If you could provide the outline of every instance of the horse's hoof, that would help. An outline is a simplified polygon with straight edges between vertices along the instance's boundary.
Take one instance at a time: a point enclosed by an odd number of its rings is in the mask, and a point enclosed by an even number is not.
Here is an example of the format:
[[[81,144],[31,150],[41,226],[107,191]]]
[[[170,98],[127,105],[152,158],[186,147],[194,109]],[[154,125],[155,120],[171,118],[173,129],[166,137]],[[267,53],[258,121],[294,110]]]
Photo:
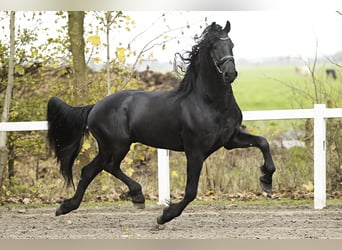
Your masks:
[[[151,231],[155,232],[156,231],[160,231],[165,229],[167,227],[164,225],[156,224],[152,226]]]
[[[133,203],[134,207],[138,209],[145,209],[145,203]]]
[[[59,207],[56,209],[55,216],[59,216],[64,214],[61,208],[62,207]]]
[[[269,183],[263,180],[263,176],[262,178],[261,176],[259,180],[260,186],[262,189],[264,191],[269,194],[273,193],[272,192],[272,183]]]
[[[163,219],[162,220],[162,215],[158,217],[157,216],[157,221],[158,225],[163,225],[165,223]]]

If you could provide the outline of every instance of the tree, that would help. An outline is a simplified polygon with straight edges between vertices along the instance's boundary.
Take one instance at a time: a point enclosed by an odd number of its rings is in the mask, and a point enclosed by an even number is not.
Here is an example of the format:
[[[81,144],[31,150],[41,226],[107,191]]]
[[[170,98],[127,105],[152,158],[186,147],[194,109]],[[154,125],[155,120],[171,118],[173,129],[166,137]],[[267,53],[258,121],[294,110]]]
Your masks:
[[[113,27],[113,26],[117,21],[118,18],[123,17],[123,15],[122,11],[106,11],[102,16],[101,13],[95,13],[96,17],[100,22],[100,23],[104,24],[104,30],[106,34],[106,67],[107,89],[107,94],[110,95],[112,91],[111,90],[111,81],[110,66],[111,62],[109,61],[111,60],[110,55],[110,32]],[[101,45],[100,38],[97,33],[95,36],[92,36],[87,39],[95,46]]]
[[[106,69],[107,95],[110,95],[112,92],[112,86],[111,82],[113,81],[111,71],[111,67],[112,61],[111,63],[110,49],[111,51],[110,31],[119,28],[123,28],[122,24],[126,19],[126,31],[130,31],[129,26],[134,24],[136,22],[130,20],[129,16],[124,15],[122,11],[108,11],[104,12],[95,12],[93,13],[96,18],[99,22],[100,26],[96,28],[96,34],[88,37],[87,41],[91,43],[92,47],[92,53],[94,47],[101,46],[101,39],[98,33],[99,30],[104,32],[106,36],[106,43],[104,44],[106,48],[106,59],[105,63]],[[92,59],[95,61],[102,61],[97,57]],[[123,57],[119,58],[122,59]]]
[[[108,11],[105,13],[105,17],[106,35],[107,48],[106,53],[106,65],[107,83],[107,94],[110,95],[111,93],[110,71],[110,32],[112,24],[115,22],[116,18],[120,17],[122,14],[122,12],[120,11],[116,13],[117,14],[111,12],[112,11]],[[115,14],[114,17],[113,14]]]
[[[5,98],[2,116],[2,122],[7,122],[9,113],[12,95],[12,91],[14,83],[14,67],[15,45],[15,12],[11,10],[10,15],[10,53],[8,69],[8,82],[6,90]],[[8,150],[6,146],[7,136],[6,132],[0,132],[0,192],[1,190],[4,170],[7,164],[8,154]]]
[[[87,68],[85,58],[85,42],[83,37],[84,31],[84,19],[85,15],[84,11],[68,11],[68,33],[70,41],[70,49],[72,54],[72,58],[74,73],[74,88],[73,95],[74,93],[73,100],[75,105],[87,104],[87,92],[84,86],[86,83],[86,79],[87,73],[86,75]]]

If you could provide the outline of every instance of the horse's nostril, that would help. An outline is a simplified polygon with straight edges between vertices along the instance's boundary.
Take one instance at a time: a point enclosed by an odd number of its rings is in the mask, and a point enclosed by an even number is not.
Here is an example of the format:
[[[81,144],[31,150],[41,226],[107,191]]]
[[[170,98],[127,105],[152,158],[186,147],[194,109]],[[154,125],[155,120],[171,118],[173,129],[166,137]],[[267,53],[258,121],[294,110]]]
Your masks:
[[[235,78],[236,74],[237,73],[230,72],[225,72],[224,75],[225,78],[231,78],[233,75]]]

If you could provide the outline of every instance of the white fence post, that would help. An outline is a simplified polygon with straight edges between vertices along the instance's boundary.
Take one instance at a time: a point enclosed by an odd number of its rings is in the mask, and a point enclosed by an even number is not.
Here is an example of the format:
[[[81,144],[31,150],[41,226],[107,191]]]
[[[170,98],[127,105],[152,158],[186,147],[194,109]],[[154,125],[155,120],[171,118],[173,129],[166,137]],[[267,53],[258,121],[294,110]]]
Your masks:
[[[326,108],[326,104],[315,104],[314,107],[314,209],[323,209],[326,205],[326,121],[324,116],[324,112]]]
[[[164,149],[158,149],[158,186],[159,200],[158,204],[164,205],[168,205],[168,204],[170,200],[170,188],[169,167],[169,151]]]

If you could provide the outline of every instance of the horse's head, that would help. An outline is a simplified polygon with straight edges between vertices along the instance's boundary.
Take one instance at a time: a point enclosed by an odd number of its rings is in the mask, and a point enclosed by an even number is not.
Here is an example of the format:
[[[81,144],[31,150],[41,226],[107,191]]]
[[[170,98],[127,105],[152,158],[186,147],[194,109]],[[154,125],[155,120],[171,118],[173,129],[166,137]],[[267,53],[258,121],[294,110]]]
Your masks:
[[[230,38],[228,34],[230,30],[230,23],[231,22],[227,21],[226,26],[223,28],[215,23],[212,23],[207,29],[211,30],[215,30],[215,40],[213,40],[211,45],[209,49],[210,49],[210,55],[212,59],[217,71],[222,75],[224,81],[229,84],[233,82],[236,78],[238,74],[235,67],[235,63],[233,53],[233,49],[234,45]]]

